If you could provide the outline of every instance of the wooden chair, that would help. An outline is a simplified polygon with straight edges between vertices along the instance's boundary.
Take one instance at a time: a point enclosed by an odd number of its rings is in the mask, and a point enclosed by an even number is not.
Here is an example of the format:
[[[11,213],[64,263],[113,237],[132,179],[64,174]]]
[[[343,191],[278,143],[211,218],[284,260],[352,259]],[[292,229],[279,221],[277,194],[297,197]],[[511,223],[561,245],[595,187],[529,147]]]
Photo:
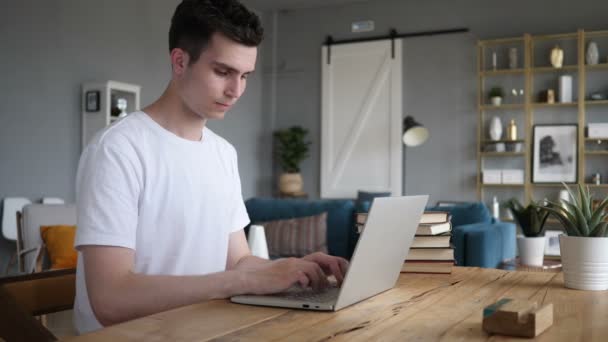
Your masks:
[[[58,338],[46,328],[42,324],[35,316],[58,312],[72,309],[75,295],[75,269],[58,270],[48,271],[38,273],[0,278],[0,328],[0,340],[13,341],[54,341]]]

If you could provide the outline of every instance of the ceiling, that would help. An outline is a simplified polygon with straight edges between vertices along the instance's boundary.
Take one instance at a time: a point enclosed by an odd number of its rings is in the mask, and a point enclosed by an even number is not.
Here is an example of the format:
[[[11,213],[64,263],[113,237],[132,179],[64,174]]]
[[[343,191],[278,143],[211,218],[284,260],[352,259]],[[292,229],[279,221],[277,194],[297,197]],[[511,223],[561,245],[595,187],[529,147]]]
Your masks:
[[[338,5],[359,2],[364,2],[370,0],[241,0],[241,2],[249,7],[262,11],[277,10],[286,10],[293,9],[312,8],[325,7]]]

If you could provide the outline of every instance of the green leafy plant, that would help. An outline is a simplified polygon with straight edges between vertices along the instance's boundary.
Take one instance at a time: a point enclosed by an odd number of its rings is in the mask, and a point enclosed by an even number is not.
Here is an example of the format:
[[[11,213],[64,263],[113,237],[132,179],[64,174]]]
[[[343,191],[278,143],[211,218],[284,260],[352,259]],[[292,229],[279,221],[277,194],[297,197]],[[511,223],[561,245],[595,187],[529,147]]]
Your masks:
[[[517,199],[514,198],[507,201],[504,205],[507,208],[513,213],[515,219],[522,229],[523,234],[527,237],[538,237],[544,235],[544,226],[550,212],[548,211],[537,203],[531,202],[528,206],[524,207]]]
[[[593,197],[589,192],[589,188],[578,184],[578,196],[576,196],[565,183],[562,183],[569,193],[571,201],[564,201],[563,205],[551,202],[548,202],[552,205],[542,207],[547,210],[561,222],[569,236],[592,237],[608,237],[608,232],[606,219],[608,215],[605,210],[608,206],[608,197],[604,198],[594,211],[593,208]]]
[[[277,157],[284,172],[291,173],[298,173],[300,170],[300,163],[309,156],[309,146],[312,142],[305,140],[309,131],[299,126],[294,126],[286,129],[275,131],[274,136],[277,141]]]
[[[490,98],[495,97],[504,97],[504,92],[502,88],[500,87],[492,87],[489,92],[489,96]]]

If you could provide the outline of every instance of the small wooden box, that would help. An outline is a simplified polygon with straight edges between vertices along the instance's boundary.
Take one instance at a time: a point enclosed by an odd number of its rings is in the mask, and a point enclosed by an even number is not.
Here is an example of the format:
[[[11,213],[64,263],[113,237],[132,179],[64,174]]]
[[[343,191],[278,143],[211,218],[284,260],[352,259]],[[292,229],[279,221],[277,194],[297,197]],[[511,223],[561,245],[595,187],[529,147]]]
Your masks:
[[[536,337],[550,327],[553,322],[553,304],[549,303],[540,308],[536,302],[521,300],[516,300],[508,298],[504,298],[485,308],[483,314],[483,330],[489,333],[491,333],[521,337]]]

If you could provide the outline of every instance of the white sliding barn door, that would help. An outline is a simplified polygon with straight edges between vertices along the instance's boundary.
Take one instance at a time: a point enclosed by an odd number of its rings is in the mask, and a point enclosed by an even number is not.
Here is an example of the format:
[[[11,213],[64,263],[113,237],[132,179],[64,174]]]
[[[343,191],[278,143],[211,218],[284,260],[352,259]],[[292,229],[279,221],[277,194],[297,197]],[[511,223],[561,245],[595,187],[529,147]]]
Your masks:
[[[402,191],[402,93],[402,49],[400,40],[394,40],[394,57],[392,53],[391,40],[378,41],[322,46],[322,91],[321,198],[355,198],[357,190],[378,191],[390,191],[394,195],[400,195]]]

